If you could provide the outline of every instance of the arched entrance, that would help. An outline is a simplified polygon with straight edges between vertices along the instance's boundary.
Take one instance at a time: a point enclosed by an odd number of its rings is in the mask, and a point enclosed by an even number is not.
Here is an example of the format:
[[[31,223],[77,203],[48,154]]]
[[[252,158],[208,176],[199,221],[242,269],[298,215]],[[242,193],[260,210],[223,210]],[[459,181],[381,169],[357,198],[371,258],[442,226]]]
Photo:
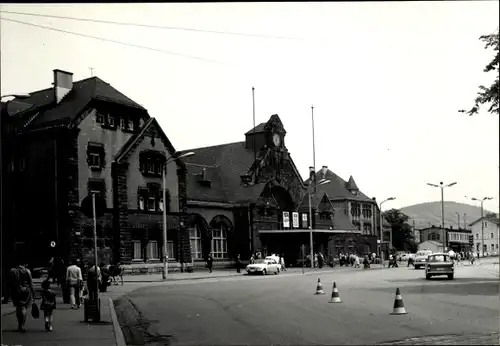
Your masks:
[[[209,225],[212,230],[212,238],[211,247],[214,259],[226,259],[234,257],[234,235],[232,222],[226,216],[222,215],[217,215],[211,220]]]

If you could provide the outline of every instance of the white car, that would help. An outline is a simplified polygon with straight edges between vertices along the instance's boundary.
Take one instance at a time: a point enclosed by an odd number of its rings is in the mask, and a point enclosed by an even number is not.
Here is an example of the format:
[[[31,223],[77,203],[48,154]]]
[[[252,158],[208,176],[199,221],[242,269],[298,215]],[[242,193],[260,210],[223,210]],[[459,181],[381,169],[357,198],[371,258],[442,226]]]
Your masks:
[[[422,251],[418,251],[415,256],[414,268],[417,269],[418,269],[425,266],[427,264],[427,260],[428,256],[432,254],[432,251],[430,250],[420,250]]]
[[[279,274],[280,270],[280,266],[279,265],[275,260],[265,258],[267,259],[258,259],[252,264],[247,265],[246,269],[248,274],[259,274],[266,275],[270,273]]]

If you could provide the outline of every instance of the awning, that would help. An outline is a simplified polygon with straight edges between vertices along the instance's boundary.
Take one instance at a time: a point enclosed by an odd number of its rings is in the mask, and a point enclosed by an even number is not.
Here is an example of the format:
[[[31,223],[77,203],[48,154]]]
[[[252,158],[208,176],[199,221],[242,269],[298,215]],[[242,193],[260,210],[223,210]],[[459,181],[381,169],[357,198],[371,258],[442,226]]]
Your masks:
[[[264,234],[277,234],[296,233],[310,233],[310,230],[306,229],[289,229],[287,230],[259,230],[259,233]],[[315,233],[319,233],[340,234],[361,234],[361,231],[343,230],[331,230],[317,229],[313,229],[312,232]]]

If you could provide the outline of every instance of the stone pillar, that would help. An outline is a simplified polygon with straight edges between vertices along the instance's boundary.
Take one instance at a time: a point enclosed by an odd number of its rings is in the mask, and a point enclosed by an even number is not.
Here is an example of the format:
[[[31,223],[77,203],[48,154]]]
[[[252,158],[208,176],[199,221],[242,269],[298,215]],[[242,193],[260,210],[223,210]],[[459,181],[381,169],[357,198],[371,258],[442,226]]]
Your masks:
[[[117,260],[125,263],[129,263],[132,261],[133,253],[133,249],[131,229],[128,224],[128,205],[127,182],[128,163],[113,163],[112,166],[114,202],[113,229],[114,227],[114,255]]]

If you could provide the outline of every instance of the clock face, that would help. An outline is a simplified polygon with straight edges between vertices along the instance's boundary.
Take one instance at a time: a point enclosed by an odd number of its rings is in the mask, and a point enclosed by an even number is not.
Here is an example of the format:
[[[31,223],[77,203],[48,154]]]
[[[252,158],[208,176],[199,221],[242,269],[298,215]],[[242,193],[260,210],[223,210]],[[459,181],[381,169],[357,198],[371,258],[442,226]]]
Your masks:
[[[280,138],[279,134],[274,134],[273,137],[273,142],[275,146],[279,146],[280,144],[281,139]]]

